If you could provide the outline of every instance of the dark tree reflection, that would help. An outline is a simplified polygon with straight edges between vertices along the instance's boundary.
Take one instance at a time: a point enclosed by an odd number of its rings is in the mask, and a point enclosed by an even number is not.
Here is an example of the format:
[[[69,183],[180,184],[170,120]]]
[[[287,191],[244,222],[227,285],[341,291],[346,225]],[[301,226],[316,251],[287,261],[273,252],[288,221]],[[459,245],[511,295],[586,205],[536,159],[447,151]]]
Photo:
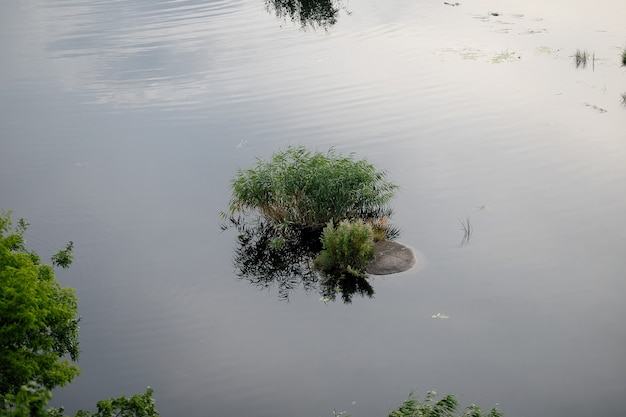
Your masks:
[[[278,18],[285,19],[289,19],[303,28],[309,27],[316,28],[318,27],[326,29],[335,24],[339,13],[342,7],[338,1],[334,0],[265,0],[267,11],[273,10]]]
[[[355,294],[371,298],[375,292],[366,278],[341,275],[326,275],[312,269],[313,259],[321,249],[320,236],[291,231],[288,236],[261,222],[252,224],[231,220],[232,225],[236,226],[239,233],[234,259],[234,263],[238,277],[261,289],[277,288],[279,299],[288,300],[291,292],[300,288],[306,292],[318,292],[324,302],[334,301],[339,297],[345,303],[351,303]]]
[[[365,277],[358,277],[351,275],[326,275],[320,284],[320,291],[322,295],[322,299],[326,302],[335,300],[338,294],[341,298],[346,304],[352,303],[352,299],[355,294],[365,297],[372,298],[374,294],[374,289]]]

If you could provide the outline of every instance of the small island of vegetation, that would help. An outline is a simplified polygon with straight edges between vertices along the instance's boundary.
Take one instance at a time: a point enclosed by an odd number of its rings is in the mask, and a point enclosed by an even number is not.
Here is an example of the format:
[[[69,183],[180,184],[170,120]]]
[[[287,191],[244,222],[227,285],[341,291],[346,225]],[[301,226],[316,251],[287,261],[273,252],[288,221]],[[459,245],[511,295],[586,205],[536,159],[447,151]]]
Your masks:
[[[320,271],[363,276],[367,264],[373,257],[373,240],[393,239],[399,232],[388,224],[388,219],[393,211],[389,205],[398,186],[386,179],[387,173],[376,169],[371,163],[364,159],[356,159],[353,154],[346,156],[338,154],[332,149],[325,153],[309,150],[302,146],[298,146],[274,153],[269,160],[257,159],[257,164],[252,168],[238,171],[231,183],[232,193],[228,214],[222,215],[236,225],[253,222],[269,228],[273,231],[272,245],[278,247],[289,241],[306,240],[321,241],[322,249],[314,264]]]

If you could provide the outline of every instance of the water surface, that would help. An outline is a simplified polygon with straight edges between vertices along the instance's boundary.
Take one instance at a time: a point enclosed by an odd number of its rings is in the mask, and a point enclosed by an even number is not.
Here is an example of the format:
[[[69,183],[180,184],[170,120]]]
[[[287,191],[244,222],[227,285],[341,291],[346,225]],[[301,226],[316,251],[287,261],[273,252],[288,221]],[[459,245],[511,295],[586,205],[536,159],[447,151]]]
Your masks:
[[[356,416],[381,416],[403,401],[411,388],[459,394],[462,405],[474,402],[487,409],[497,402],[508,416],[558,416],[617,415],[626,405],[625,316],[626,180],[626,110],[619,99],[626,90],[626,69],[620,66],[620,53],[626,47],[625,6],[615,1],[482,1],[450,6],[433,1],[342,2],[333,25],[293,21],[262,1],[24,1],[0,5],[0,206],[29,221],[28,243],[46,258],[71,239],[77,246],[73,269],[57,273],[62,284],[75,287],[80,300],[83,375],[53,396],[70,411],[93,407],[98,399],[144,391],[150,384],[162,415],[328,416],[334,408]],[[393,221],[402,229],[401,241],[423,252],[427,264],[399,275],[372,278],[375,297],[324,303],[315,291],[293,290],[286,303],[275,288],[261,290],[238,278],[233,262],[236,231],[220,232],[219,212],[227,207],[230,180],[235,170],[290,144],[350,152],[369,159],[400,185]],[[576,69],[572,55],[578,47],[596,53],[593,65]],[[474,231],[468,245],[461,246],[461,221],[469,218]]]

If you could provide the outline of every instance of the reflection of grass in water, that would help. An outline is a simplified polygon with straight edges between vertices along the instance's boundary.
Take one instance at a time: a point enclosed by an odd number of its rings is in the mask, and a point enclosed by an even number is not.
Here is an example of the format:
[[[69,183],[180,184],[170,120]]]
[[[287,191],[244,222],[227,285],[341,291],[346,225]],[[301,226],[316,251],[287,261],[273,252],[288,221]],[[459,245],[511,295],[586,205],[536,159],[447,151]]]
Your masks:
[[[621,103],[625,108],[626,106],[626,93],[623,93],[621,96]]]
[[[594,51],[591,55],[585,50],[583,50],[577,49],[574,55],[574,59],[576,68],[586,68],[589,59],[591,58],[593,67],[595,68],[595,53]]]
[[[626,50],[625,48],[622,52],[621,58],[622,60],[622,66],[626,66]]]
[[[586,50],[584,51],[577,49],[574,56],[575,60],[575,64],[577,68],[582,66],[583,68],[586,67],[588,58],[588,53]]]
[[[468,245],[473,231],[473,227],[471,226],[469,218],[467,218],[466,221],[460,221],[460,222],[462,226],[462,230],[464,231],[464,235],[462,240],[460,244],[458,245],[461,247]]]

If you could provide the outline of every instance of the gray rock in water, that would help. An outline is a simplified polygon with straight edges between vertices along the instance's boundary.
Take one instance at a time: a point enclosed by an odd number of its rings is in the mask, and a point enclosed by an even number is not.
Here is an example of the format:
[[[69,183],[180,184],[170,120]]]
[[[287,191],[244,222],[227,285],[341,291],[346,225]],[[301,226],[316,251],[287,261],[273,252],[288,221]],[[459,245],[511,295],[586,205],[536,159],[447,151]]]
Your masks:
[[[413,267],[417,261],[414,252],[410,247],[391,241],[381,241],[375,243],[374,247],[375,251],[375,256],[366,269],[367,272],[374,275],[386,275],[405,271]]]

